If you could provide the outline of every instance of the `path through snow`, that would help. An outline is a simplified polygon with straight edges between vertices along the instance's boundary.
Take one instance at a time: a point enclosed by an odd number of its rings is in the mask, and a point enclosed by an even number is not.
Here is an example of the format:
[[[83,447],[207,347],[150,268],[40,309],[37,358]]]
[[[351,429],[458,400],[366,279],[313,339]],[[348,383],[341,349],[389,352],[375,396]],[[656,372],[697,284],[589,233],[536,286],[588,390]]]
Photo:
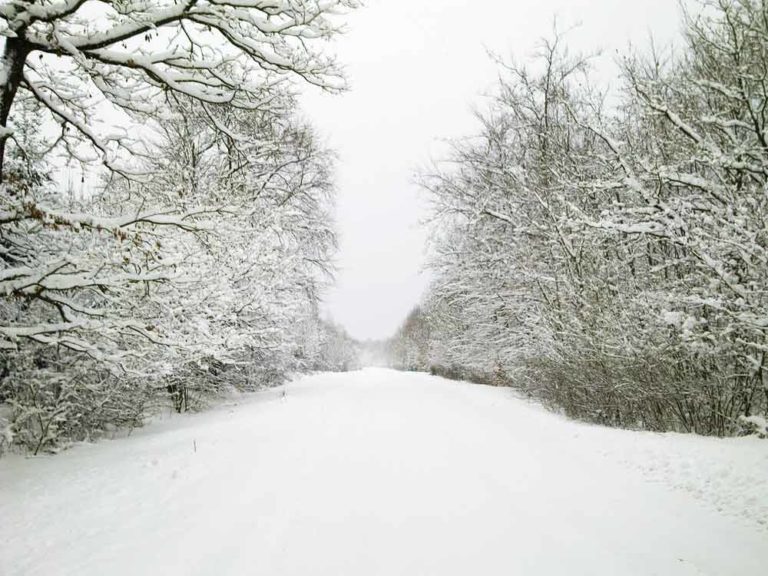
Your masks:
[[[260,575],[268,576],[479,575],[754,575],[764,573],[768,563],[768,443],[750,439],[724,440],[610,430],[567,421],[517,397],[510,390],[456,383],[429,376],[373,369],[342,375],[326,374],[304,378],[279,391],[254,395],[232,406],[156,424],[128,438],[80,446],[56,457],[0,459],[0,575]]]

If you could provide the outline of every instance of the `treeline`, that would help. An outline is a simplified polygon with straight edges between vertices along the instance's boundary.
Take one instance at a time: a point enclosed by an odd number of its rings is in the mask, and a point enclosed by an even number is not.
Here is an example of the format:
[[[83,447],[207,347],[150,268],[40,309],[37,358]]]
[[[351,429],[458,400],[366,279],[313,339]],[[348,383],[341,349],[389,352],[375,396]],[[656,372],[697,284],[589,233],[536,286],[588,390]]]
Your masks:
[[[14,445],[38,453],[71,441],[98,437],[117,428],[137,426],[159,408],[196,409],[217,395],[281,383],[291,373],[316,369],[345,370],[354,362],[354,345],[343,330],[320,319],[318,310],[320,295],[331,276],[336,243],[333,220],[333,157],[299,114],[293,86],[298,79],[332,91],[344,88],[339,70],[317,43],[336,34],[339,10],[354,7],[354,0],[265,3],[127,2],[94,11],[82,3],[54,4],[42,0],[22,3],[0,11],[5,38],[0,91],[2,181],[0,197],[0,453]],[[68,189],[61,180],[64,173],[83,174],[81,183]]]
[[[759,425],[768,408],[768,169],[768,3],[763,0],[705,0],[684,16],[684,46],[675,54],[626,55],[621,61],[620,90],[609,97],[590,77],[588,60],[569,53],[561,37],[544,43],[530,66],[500,62],[501,83],[489,108],[478,116],[482,128],[476,137],[454,142],[451,155],[421,182],[432,203],[433,248],[430,263],[435,279],[421,308],[413,312],[390,346],[394,363],[402,368],[423,370],[490,383],[515,386],[570,416],[613,426],[728,435]]]

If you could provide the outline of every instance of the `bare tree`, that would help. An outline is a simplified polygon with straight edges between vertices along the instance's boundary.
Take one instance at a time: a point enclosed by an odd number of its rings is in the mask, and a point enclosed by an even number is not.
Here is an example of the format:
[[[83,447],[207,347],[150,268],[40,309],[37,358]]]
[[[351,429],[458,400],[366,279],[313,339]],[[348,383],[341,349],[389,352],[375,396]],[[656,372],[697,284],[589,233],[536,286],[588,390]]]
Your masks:
[[[504,64],[498,96],[481,119],[480,136],[457,144],[448,164],[423,180],[433,202],[436,233],[432,261],[437,277],[424,305],[430,325],[430,363],[473,379],[514,383],[572,415],[612,425],[681,430],[723,435],[739,431],[745,418],[764,413],[768,404],[766,373],[768,253],[766,187],[768,152],[766,145],[768,6],[763,0],[704,0],[686,18],[685,47],[679,55],[628,56],[622,66],[623,89],[616,106],[609,107],[583,70],[584,60],[570,57],[560,39],[545,43],[532,68]]]
[[[248,109],[263,105],[265,73],[290,74],[332,91],[344,85],[333,59],[318,51],[318,41],[329,38],[339,31],[333,17],[357,4],[356,0],[233,0],[123,0],[105,3],[94,0],[21,0],[0,5],[1,33],[6,37],[0,68],[0,179],[7,139],[12,136],[11,111],[19,89],[27,92],[42,104],[59,127],[58,143],[83,161],[95,159],[81,149],[85,142],[109,168],[119,168],[119,151],[135,152],[137,144],[127,131],[103,130],[96,120],[99,109],[105,106],[127,113],[152,113],[163,107],[163,93],[179,93],[204,103],[221,104]]]

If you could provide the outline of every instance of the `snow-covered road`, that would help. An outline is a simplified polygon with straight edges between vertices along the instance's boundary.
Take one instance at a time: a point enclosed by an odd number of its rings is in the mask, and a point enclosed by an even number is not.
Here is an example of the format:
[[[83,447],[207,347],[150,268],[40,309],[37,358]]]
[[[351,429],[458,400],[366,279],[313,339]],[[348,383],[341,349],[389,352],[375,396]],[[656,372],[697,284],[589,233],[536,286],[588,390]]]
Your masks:
[[[765,573],[768,561],[768,443],[751,439],[723,440],[611,430],[570,422],[516,397],[511,390],[455,383],[429,376],[372,369],[343,375],[326,374],[304,378],[282,389],[254,395],[207,413],[162,421],[123,439],[80,446],[56,457],[0,459],[0,575],[252,575],[267,576],[480,575],[748,575]]]

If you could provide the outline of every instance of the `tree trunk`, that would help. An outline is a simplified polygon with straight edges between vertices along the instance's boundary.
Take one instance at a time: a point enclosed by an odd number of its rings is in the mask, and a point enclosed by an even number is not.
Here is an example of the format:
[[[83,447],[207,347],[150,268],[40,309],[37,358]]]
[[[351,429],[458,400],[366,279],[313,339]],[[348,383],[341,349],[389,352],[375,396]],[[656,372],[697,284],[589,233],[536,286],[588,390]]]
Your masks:
[[[26,59],[30,51],[30,44],[22,38],[7,38],[0,64],[0,184],[4,179],[4,164],[6,143],[10,135],[7,125],[8,119],[17,90],[23,76],[23,70]]]

